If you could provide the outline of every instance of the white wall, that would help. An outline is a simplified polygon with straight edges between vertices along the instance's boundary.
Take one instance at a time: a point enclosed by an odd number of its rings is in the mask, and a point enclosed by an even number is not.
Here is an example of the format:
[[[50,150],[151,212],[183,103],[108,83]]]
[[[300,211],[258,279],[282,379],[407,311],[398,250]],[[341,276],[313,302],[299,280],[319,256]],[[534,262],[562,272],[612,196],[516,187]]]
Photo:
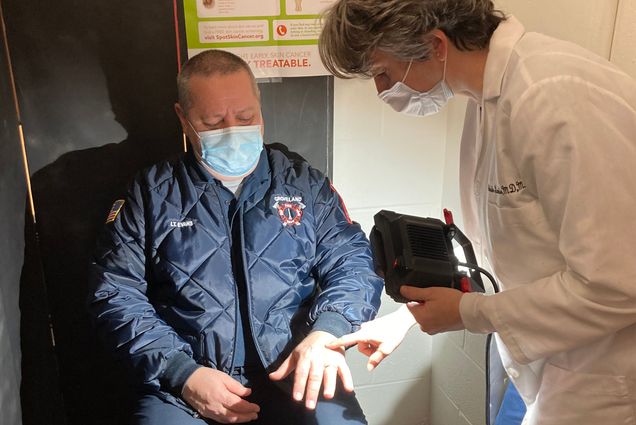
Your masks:
[[[373,215],[383,208],[415,215],[441,217],[442,177],[444,172],[445,140],[447,132],[447,112],[430,118],[420,119],[397,114],[377,98],[373,82],[368,80],[335,80],[334,138],[334,184],[347,204],[352,219],[359,222],[368,233],[373,224]],[[374,425],[407,425],[428,424],[432,339],[413,329],[398,351],[388,358],[372,374],[366,371],[366,358],[352,349],[347,353],[354,374],[357,392],[370,423]],[[398,306],[384,295],[381,315],[394,310]]]
[[[511,13],[523,22],[527,30],[539,32],[576,43],[608,58],[610,53],[617,8],[619,0],[494,0],[499,9],[507,13]]]
[[[484,423],[485,413],[485,336],[461,331],[437,335],[433,339],[432,372],[430,410],[431,425],[480,425]],[[456,223],[462,228],[462,219],[459,195],[459,149],[466,105],[466,98],[456,97],[447,105],[447,125],[445,165],[441,184],[443,188],[442,199],[444,207],[453,210]]]
[[[461,224],[458,192],[459,146],[465,103],[464,99],[453,99],[444,112],[432,117],[422,119],[406,117],[395,113],[378,100],[372,81],[350,80],[337,80],[335,84],[334,151],[334,182],[347,204],[353,219],[361,223],[366,231],[371,230],[373,215],[382,208],[424,216],[440,216],[442,207],[452,208],[457,222]],[[351,349],[348,354],[359,397],[371,425],[480,425],[484,423],[485,378],[484,369],[484,337],[464,332],[455,332],[431,338],[414,328],[403,345],[374,372],[369,374],[364,367],[365,358]],[[495,0],[498,7],[520,19],[529,31],[537,31],[575,42],[613,61],[636,78],[636,0]],[[381,315],[394,310],[396,305],[384,297]]]
[[[618,6],[616,23],[611,52],[611,61],[619,66],[633,77],[636,78],[636,0],[620,0]]]

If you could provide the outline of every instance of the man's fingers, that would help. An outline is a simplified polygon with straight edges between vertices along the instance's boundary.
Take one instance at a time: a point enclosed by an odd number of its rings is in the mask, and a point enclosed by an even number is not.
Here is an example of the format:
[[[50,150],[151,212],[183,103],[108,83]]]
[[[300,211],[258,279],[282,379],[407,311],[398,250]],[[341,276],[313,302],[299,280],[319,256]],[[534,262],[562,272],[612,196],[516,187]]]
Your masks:
[[[258,418],[258,412],[249,412],[245,413],[236,411],[221,405],[220,409],[215,409],[214,412],[208,408],[204,409],[200,411],[201,416],[211,419],[219,423],[244,423],[252,421]]]
[[[337,381],[337,376],[340,370],[334,365],[329,365],[324,369],[323,386],[323,394],[325,398],[330,399],[334,397]]]
[[[253,421],[257,419],[258,417],[257,413],[244,413],[238,412],[228,409],[224,414],[223,418],[211,418],[218,422],[225,423],[245,423]]]
[[[307,357],[302,357],[297,363],[295,372],[293,390],[292,396],[294,400],[298,401],[302,400],[304,396],[307,383],[308,377],[310,373],[311,365],[311,360]]]
[[[292,355],[289,355],[284,361],[277,370],[269,374],[270,379],[277,381],[286,378],[294,369],[295,365],[292,361]]]
[[[401,286],[400,291],[401,295],[408,299],[413,301],[417,301],[421,302],[427,300],[430,296],[430,288],[421,288],[409,286]]]
[[[228,376],[224,381],[225,386],[230,393],[234,394],[239,397],[248,397],[251,393],[251,389],[244,386],[242,384]]]
[[[233,394],[231,394],[223,405],[229,410],[236,413],[241,414],[247,414],[258,413],[260,410],[260,406],[256,404],[252,403]]]
[[[311,368],[306,381],[305,400],[305,406],[309,409],[314,409],[319,395],[321,386],[323,381],[324,371],[324,366],[322,362],[318,361],[314,361],[311,365]]]
[[[342,363],[338,369],[338,375],[339,375],[343,385],[343,387],[346,391],[350,392],[354,390],[354,386],[353,379],[350,370],[344,358]]]

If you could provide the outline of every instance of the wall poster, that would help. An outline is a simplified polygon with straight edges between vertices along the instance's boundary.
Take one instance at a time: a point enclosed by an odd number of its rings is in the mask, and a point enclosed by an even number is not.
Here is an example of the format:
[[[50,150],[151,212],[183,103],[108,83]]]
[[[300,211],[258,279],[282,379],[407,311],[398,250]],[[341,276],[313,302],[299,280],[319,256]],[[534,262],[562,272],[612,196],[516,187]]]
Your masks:
[[[320,60],[318,49],[318,39],[321,28],[320,15],[336,0],[184,0],[184,6],[188,52],[189,58],[204,50],[215,48],[231,51],[244,59],[251,67],[257,78],[329,75]]]

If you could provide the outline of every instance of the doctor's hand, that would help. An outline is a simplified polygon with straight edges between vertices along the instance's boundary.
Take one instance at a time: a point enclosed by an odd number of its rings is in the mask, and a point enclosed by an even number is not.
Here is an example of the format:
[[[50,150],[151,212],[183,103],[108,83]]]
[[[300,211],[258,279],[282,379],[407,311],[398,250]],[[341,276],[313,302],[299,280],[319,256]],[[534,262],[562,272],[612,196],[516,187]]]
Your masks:
[[[228,375],[215,369],[200,366],[187,380],[182,391],[182,398],[186,401],[203,417],[208,418],[220,423],[243,423],[255,420],[260,409],[258,405],[249,402],[243,398],[250,395],[251,389],[245,387]]]
[[[431,335],[443,332],[466,329],[462,321],[459,308],[462,292],[451,288],[437,287],[422,288],[407,286],[401,286],[400,293],[406,298],[415,301],[407,303],[407,307],[420,326],[421,330]]]
[[[344,349],[340,348],[333,349],[327,348],[326,344],[337,339],[332,334],[321,331],[314,331],[309,334],[293,351],[284,361],[278,369],[270,374],[270,379],[277,381],[284,379],[295,369],[293,391],[293,398],[297,401],[305,400],[305,406],[309,409],[314,409],[322,386],[324,397],[328,399],[334,397],[338,375],[342,381],[344,389],[348,391],[353,391],[353,380],[344,356]]]
[[[379,363],[396,349],[400,344],[408,331],[416,322],[414,318],[407,308],[404,306],[394,312],[371,321],[362,324],[359,331],[344,336],[327,345],[331,348],[346,347],[356,344],[359,351],[363,354],[369,357],[367,367],[369,371],[373,370]]]

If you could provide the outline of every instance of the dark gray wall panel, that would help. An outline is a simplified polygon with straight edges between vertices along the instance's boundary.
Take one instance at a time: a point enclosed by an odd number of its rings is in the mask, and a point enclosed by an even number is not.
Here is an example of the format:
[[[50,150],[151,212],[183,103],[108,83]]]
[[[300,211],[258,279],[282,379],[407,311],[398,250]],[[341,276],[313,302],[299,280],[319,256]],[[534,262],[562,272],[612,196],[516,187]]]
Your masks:
[[[20,346],[18,298],[20,275],[23,260],[24,240],[23,233],[24,225],[25,177],[17,128],[17,121],[10,83],[7,63],[4,51],[4,38],[0,30],[0,236],[0,300],[0,363],[0,423],[7,425],[19,425],[21,421],[19,390],[20,386]]]
[[[301,77],[283,79],[282,83],[271,82],[259,85],[261,92],[263,115],[265,123],[265,136],[268,141],[282,143],[308,160],[312,165],[331,177],[333,122],[333,77]]]

